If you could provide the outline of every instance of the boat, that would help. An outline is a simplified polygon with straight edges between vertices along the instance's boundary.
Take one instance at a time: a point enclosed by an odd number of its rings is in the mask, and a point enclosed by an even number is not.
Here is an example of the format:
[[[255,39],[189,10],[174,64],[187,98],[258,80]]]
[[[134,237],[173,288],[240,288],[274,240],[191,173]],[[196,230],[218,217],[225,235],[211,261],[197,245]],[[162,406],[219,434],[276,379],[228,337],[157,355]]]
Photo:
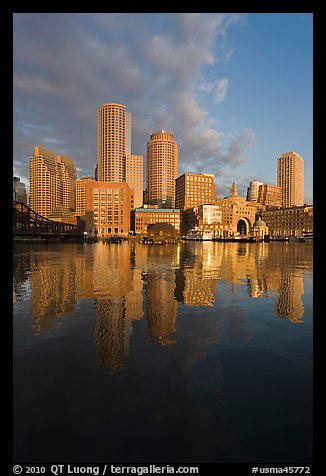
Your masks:
[[[210,230],[206,230],[192,229],[183,237],[185,241],[186,240],[206,241],[210,241],[213,239],[213,235],[211,231]]]

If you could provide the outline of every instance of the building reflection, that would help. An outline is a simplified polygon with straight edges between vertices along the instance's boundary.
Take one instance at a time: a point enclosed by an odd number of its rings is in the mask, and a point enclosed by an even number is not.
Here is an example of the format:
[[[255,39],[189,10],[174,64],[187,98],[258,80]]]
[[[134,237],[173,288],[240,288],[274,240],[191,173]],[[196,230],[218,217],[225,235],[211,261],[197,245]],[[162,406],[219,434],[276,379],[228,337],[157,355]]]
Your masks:
[[[160,246],[153,246],[147,256],[147,271],[143,277],[145,283],[146,295],[146,311],[148,323],[147,329],[150,336],[153,340],[162,345],[171,345],[177,342],[173,335],[176,330],[175,326],[177,315],[177,302],[174,297],[176,285],[175,270],[179,259],[178,254],[179,248],[175,245],[169,245],[169,254]]]
[[[203,242],[196,245],[186,243],[183,247],[180,253],[180,268],[177,272],[176,279],[176,296],[177,300],[191,306],[212,306],[215,301],[215,289],[218,277],[219,262],[220,260],[218,255],[216,256],[212,251],[212,243]]]
[[[276,316],[296,322],[303,318],[304,310],[302,299],[304,278],[303,274],[305,267],[312,267],[312,246],[304,246],[299,243],[286,244],[282,243],[240,243],[231,245],[227,243],[185,243],[180,253],[180,266],[176,274],[176,287],[175,296],[178,301],[191,306],[212,306],[218,294],[218,283],[226,281],[231,285],[231,291],[236,293],[237,285],[246,284],[249,296],[253,298],[262,298],[277,295]]]
[[[271,298],[275,299],[275,316],[295,323],[301,321],[304,314],[303,296],[304,292],[304,273],[312,269],[312,247],[301,243],[185,243],[177,245],[151,246],[128,242],[120,244],[70,245],[56,249],[55,245],[42,251],[38,248],[14,254],[14,303],[19,302],[21,296],[28,294],[25,289],[30,286],[30,304],[34,333],[40,334],[62,325],[60,317],[75,312],[77,301],[88,300],[95,302],[95,316],[94,335],[97,359],[113,370],[123,369],[128,356],[134,323],[146,316],[148,333],[155,342],[164,345],[176,343],[176,325],[178,302],[190,307],[213,307],[217,309],[223,304],[224,292],[223,286],[228,285],[231,295],[245,289],[252,299]],[[229,307],[227,339],[249,341],[251,332],[240,309],[234,305]]]
[[[30,280],[31,290],[31,313],[34,319],[33,326],[35,333],[39,334],[50,329],[54,324],[59,327],[61,324],[53,319],[74,311],[75,307],[76,299],[75,293],[76,289],[76,283],[75,279],[76,273],[76,266],[74,254],[68,253],[53,253],[46,251],[31,254],[30,264],[31,270]]]
[[[93,289],[95,300],[96,318],[94,334],[95,334],[96,354],[99,361],[114,370],[124,369],[124,360],[129,354],[129,343],[132,332],[132,321],[142,319],[143,315],[142,302],[142,283],[141,269],[137,268],[134,250],[129,248],[128,243],[121,245],[110,245],[100,244],[96,257],[97,262],[94,268]]]
[[[291,321],[292,322],[297,322],[301,321],[304,313],[304,308],[303,303],[301,297],[304,293],[303,284],[303,278],[302,274],[299,276],[294,276],[286,274],[281,277],[280,282],[279,296],[276,305],[276,314],[280,317]]]

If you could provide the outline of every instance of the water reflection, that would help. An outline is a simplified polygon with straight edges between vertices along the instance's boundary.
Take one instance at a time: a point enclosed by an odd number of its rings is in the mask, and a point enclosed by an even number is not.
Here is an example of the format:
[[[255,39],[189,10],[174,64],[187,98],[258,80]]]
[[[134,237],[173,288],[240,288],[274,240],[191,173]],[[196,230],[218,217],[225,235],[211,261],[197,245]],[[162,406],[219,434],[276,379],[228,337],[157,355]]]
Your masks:
[[[146,318],[148,333],[151,339],[163,346],[178,343],[175,335],[179,302],[190,308],[218,308],[223,302],[224,286],[228,286],[230,292],[235,295],[245,289],[251,298],[273,298],[275,302],[274,316],[296,323],[302,321],[304,310],[302,298],[304,291],[304,273],[312,270],[312,245],[299,243],[184,243],[177,245],[149,246],[126,242],[120,245],[105,245],[100,243],[91,245],[46,245],[46,249],[23,245],[17,245],[14,250],[14,304],[27,298],[30,290],[30,313],[32,317],[34,333],[40,334],[61,325],[57,318],[75,312],[78,301],[91,298],[95,303],[95,321],[94,334],[97,359],[113,370],[123,369],[125,359],[129,354],[130,341],[133,331],[133,322]],[[241,324],[243,310],[235,305],[229,304],[229,335],[231,339],[249,340],[252,332],[248,327]]]

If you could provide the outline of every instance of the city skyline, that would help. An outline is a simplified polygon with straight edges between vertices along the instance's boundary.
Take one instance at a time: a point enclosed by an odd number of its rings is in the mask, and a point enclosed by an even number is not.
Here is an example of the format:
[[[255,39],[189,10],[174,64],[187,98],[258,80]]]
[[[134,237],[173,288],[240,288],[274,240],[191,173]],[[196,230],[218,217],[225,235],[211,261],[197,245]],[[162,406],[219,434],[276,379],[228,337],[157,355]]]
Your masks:
[[[19,13],[14,15],[14,171],[29,188],[29,158],[34,147],[40,145],[74,158],[79,178],[93,174],[97,161],[97,111],[100,104],[111,102],[124,104],[132,116],[132,152],[146,157],[146,145],[151,133],[163,129],[172,132],[179,147],[179,176],[185,173],[214,173],[218,196],[227,195],[231,181],[236,181],[240,195],[245,195],[250,181],[255,179],[267,183],[276,184],[276,159],[287,151],[296,151],[304,160],[304,203],[313,203],[312,176],[312,14],[293,13],[289,14],[208,14],[204,13],[158,14],[143,13],[133,14],[29,14]],[[55,33],[60,24],[60,37]]]

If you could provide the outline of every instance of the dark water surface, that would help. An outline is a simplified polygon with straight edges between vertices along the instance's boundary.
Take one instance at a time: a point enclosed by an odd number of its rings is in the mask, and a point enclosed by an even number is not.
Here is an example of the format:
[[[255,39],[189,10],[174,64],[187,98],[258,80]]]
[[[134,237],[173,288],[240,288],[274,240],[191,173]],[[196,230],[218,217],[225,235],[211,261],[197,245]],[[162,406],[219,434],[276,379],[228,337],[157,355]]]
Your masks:
[[[312,461],[312,245],[307,243],[183,243],[176,245],[145,245],[126,242],[122,244],[32,244],[14,245],[14,462],[47,462],[198,463],[275,462],[308,463]]]

